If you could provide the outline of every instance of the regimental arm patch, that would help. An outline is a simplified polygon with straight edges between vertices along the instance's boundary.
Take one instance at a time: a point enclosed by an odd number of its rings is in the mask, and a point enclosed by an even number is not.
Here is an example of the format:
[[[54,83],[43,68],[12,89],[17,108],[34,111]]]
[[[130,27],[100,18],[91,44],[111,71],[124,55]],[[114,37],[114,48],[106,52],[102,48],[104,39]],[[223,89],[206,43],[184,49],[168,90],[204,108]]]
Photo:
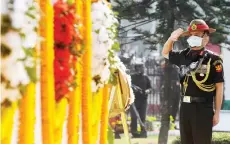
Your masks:
[[[223,71],[222,60],[220,59],[215,61],[214,61],[213,65],[215,68],[216,72],[222,72]]]
[[[216,72],[222,72],[223,69],[221,64],[218,64],[215,66]]]
[[[213,75],[212,80],[213,78],[213,83],[225,82],[224,81],[224,71],[223,62],[218,56],[217,58],[215,57],[216,60],[212,63],[212,67]]]

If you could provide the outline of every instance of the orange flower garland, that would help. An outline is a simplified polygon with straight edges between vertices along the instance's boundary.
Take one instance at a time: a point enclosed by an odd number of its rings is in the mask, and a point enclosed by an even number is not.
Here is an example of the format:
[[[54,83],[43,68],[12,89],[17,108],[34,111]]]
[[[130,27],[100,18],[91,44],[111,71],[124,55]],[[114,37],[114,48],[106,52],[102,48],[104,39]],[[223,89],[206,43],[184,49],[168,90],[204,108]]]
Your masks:
[[[26,90],[24,95],[20,103],[20,108],[19,106],[20,113],[20,117],[19,134],[19,144],[30,144],[34,142],[34,131],[35,125],[34,127],[35,119],[35,92],[36,94],[35,87],[35,83],[30,83],[26,88]]]
[[[54,144],[54,103],[55,105],[54,96],[54,80],[53,73],[54,75],[53,68],[54,53],[53,48],[53,9],[49,0],[40,0],[40,7],[44,15],[42,15],[40,23],[40,34],[45,40],[41,42],[41,93],[42,123],[42,134],[43,144]]]
[[[92,137],[92,91],[91,84],[92,80],[91,73],[92,50],[92,39],[91,32],[92,28],[91,13],[91,0],[84,0],[83,3],[83,12],[84,24],[83,22],[84,28],[84,38],[85,52],[82,59],[83,66],[82,85],[82,129],[83,127],[82,132],[83,138],[82,136],[83,142],[85,144],[93,144]]]
[[[108,119],[109,113],[108,109],[109,95],[110,97],[109,92],[109,86],[107,83],[103,89],[103,97],[102,102],[103,106],[101,108],[101,117],[100,132],[100,144],[107,144],[107,137],[108,123]]]
[[[67,127],[68,129],[68,144],[74,144],[78,143],[79,139],[80,120],[81,101],[82,91],[82,72],[81,57],[79,57],[76,64],[77,73],[77,77],[76,82],[77,82],[77,86],[74,90],[74,91],[70,93],[69,102],[69,111]],[[81,20],[82,14],[82,0],[75,0],[76,14],[80,16],[80,20]],[[78,51],[82,49],[82,44],[78,43],[76,46]],[[79,27],[80,34],[82,34],[82,29],[80,24]]]

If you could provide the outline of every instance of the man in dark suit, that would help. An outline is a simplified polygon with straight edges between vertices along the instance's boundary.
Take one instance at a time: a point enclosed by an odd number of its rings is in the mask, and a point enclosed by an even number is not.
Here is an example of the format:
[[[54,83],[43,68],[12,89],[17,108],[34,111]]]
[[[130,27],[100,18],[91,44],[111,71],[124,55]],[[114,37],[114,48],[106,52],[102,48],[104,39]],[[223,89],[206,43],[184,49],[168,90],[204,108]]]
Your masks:
[[[131,74],[132,81],[132,85],[135,96],[135,100],[134,104],[138,113],[143,124],[145,124],[146,115],[147,103],[147,98],[149,93],[151,89],[151,86],[150,81],[147,75],[144,74],[144,64],[141,62],[135,64],[135,72],[132,76]],[[141,126],[141,131],[139,134],[137,131],[137,114],[133,108],[131,108],[131,132],[134,138],[139,137],[147,137],[147,133],[144,127],[145,126]]]

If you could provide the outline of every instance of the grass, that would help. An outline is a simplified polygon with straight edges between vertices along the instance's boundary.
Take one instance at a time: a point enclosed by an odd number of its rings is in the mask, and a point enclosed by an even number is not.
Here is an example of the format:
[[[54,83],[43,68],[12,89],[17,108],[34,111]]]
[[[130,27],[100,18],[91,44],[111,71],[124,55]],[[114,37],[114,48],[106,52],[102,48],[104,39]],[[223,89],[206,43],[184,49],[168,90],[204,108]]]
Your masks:
[[[158,142],[158,135],[154,136],[150,136],[147,138],[137,138],[131,139],[131,144],[157,144]],[[125,137],[120,138],[122,139],[115,139],[114,144],[128,144],[128,143],[125,138]],[[177,136],[169,136],[168,139],[168,144],[171,144],[172,142],[176,137]]]

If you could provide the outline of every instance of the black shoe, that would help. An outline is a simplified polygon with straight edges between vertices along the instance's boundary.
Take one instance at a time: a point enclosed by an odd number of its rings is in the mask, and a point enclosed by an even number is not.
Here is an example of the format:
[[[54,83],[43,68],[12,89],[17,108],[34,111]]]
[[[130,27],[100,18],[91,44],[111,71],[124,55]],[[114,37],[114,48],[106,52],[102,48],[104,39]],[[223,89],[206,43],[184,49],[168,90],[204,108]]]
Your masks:
[[[119,134],[120,133],[115,133],[115,139],[120,139],[121,138]]]
[[[137,132],[132,132],[132,138],[140,138],[140,134]]]
[[[142,131],[140,134],[140,138],[147,138],[147,132],[146,131]]]

